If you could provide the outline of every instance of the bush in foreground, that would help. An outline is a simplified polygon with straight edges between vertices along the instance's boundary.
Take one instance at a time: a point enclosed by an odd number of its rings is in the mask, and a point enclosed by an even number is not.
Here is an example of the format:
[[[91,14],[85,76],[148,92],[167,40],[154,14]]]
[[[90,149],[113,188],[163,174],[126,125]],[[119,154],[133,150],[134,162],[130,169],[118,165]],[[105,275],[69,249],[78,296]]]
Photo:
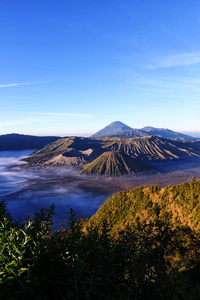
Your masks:
[[[7,211],[4,201],[0,201],[0,299],[6,300],[31,299],[43,300],[60,299],[81,299],[174,299],[197,299],[200,288],[198,281],[200,277],[199,266],[199,238],[191,230],[170,228],[169,224],[159,219],[160,211],[158,206],[155,210],[155,220],[149,223],[138,221],[134,228],[127,228],[118,233],[117,237],[110,235],[110,229],[105,219],[99,228],[95,228],[91,223],[88,228],[83,228],[83,222],[77,219],[75,213],[70,210],[67,226],[54,232],[51,229],[54,214],[54,206],[35,212],[32,218],[28,217],[24,220],[15,221]]]

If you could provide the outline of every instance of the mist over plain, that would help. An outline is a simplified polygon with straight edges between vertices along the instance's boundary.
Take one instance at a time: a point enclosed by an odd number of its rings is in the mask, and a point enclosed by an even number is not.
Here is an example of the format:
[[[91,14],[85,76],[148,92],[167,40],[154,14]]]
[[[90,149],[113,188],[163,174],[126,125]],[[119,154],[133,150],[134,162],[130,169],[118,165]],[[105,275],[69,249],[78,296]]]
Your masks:
[[[28,214],[32,215],[35,210],[38,210],[42,207],[47,208],[55,202],[56,211],[56,216],[54,222],[56,229],[68,217],[68,213],[71,208],[76,211],[78,218],[87,218],[92,216],[104,202],[111,195],[118,191],[130,189],[142,185],[150,185],[157,184],[161,187],[178,184],[190,180],[193,176],[200,177],[200,158],[193,158],[160,162],[152,162],[151,164],[154,168],[154,170],[127,176],[119,177],[105,177],[83,175],[73,167],[67,167],[27,168],[21,159],[34,151],[28,150],[24,151],[4,151],[0,152],[0,198],[5,199],[8,209],[14,217],[24,217]]]

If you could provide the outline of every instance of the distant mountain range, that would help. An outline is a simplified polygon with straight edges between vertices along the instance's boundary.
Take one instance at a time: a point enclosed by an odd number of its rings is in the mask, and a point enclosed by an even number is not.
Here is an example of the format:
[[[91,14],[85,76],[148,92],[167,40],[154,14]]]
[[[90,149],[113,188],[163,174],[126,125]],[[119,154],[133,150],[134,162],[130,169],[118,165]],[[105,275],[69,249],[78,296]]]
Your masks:
[[[149,126],[145,127],[141,129],[134,129],[119,121],[115,121],[117,122],[113,122],[107,126],[91,136],[91,138],[114,137],[124,137],[129,138],[150,136],[154,135],[160,137],[169,139],[186,141],[187,140],[198,140],[196,138],[167,129],[161,128],[156,128]],[[12,134],[0,135],[0,151],[14,150],[35,149],[40,149],[44,147],[48,144],[54,142],[62,137],[56,136],[40,136],[26,135],[14,133]]]
[[[0,151],[15,150],[35,149],[39,149],[42,148],[48,144],[60,139],[60,137],[50,136],[35,136],[29,135],[17,134],[13,133],[13,134],[0,135]]]
[[[156,128],[149,126],[147,126],[141,129],[134,129],[119,121],[115,121],[108,125],[104,128],[92,135],[91,137],[141,137],[153,135],[155,135],[159,137],[177,140],[188,140],[195,139],[195,138],[188,135],[182,134],[168,129],[160,128]]]

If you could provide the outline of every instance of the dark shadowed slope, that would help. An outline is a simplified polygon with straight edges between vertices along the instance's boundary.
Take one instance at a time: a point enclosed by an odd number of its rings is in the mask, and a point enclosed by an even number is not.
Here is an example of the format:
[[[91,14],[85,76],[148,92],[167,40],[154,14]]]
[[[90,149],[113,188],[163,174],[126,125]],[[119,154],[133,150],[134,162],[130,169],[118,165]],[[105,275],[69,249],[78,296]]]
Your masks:
[[[161,138],[154,136],[147,136],[149,137],[131,138],[122,138],[120,141],[119,138],[111,138],[109,143],[104,147],[109,151],[118,151],[123,152],[132,156],[138,158],[146,160],[159,160],[178,159],[184,156],[199,156],[199,151],[195,150],[184,143],[167,139]]]
[[[82,167],[83,172],[88,174],[105,175],[113,176],[116,175],[121,175],[130,174],[150,169],[150,167],[139,159],[132,158],[132,157],[124,153],[118,152],[110,152],[110,151],[104,153],[92,162]]]
[[[36,136],[28,135],[16,134],[12,134],[0,135],[0,151],[15,150],[35,149],[39,149],[42,148],[48,144],[53,142],[59,139],[61,137],[49,136]]]
[[[140,129],[129,129],[131,130],[126,130],[122,132],[120,132],[115,135],[111,135],[112,137],[116,136],[114,137],[127,137],[125,138],[131,137],[129,138],[140,137],[149,136],[149,133],[146,132]]]

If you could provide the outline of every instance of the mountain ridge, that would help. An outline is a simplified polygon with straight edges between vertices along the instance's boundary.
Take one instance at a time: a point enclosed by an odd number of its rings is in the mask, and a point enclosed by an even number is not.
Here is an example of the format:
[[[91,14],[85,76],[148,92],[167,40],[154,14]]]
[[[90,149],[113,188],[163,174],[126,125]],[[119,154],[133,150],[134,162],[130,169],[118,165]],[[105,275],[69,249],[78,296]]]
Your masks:
[[[122,152],[112,151],[106,151],[101,155],[90,163],[83,166],[82,168],[82,172],[91,175],[106,175],[110,176],[121,175],[132,174],[137,172],[144,171],[151,169],[151,167],[142,161],[142,160],[134,158],[129,155]]]
[[[44,147],[48,144],[54,142],[59,139],[60,139],[60,137],[52,136],[42,136],[26,135],[22,134],[12,133],[13,134],[0,135],[0,151],[18,150],[33,149],[39,149]]]
[[[60,166],[74,166],[78,168],[82,168],[85,173],[97,175],[101,174],[110,176],[119,175],[129,174],[149,169],[147,167],[143,167],[144,163],[148,163],[150,161],[160,161],[178,159],[189,157],[200,157],[200,150],[198,147],[192,148],[190,142],[189,147],[187,144],[180,141],[175,141],[154,136],[144,136],[146,137],[128,138],[107,138],[83,138],[73,137],[60,139],[31,154],[30,157],[23,159],[29,163],[26,167]],[[119,153],[113,158],[105,158],[106,153],[110,153]],[[124,163],[125,159],[129,162]],[[121,167],[119,161],[121,161],[122,166]],[[101,172],[101,167],[104,170]]]
[[[173,131],[169,129],[161,128],[155,128],[151,126],[147,126],[140,129],[135,128],[131,128],[131,127],[119,121],[114,121],[102,129],[98,131],[89,137],[140,137],[144,136],[155,135],[160,137],[172,139],[177,140],[189,140],[193,139],[195,140],[197,139],[193,137],[188,135]]]
[[[155,135],[162,138],[168,138],[174,140],[179,140],[191,142],[195,141],[199,141],[200,139],[187,135],[173,131],[169,129],[159,128],[155,128],[151,126],[147,126],[141,129],[132,128],[123,123],[119,121],[115,121],[105,127],[89,137],[90,138],[102,138],[111,137],[128,138],[143,137],[148,136]],[[44,147],[48,144],[65,137],[53,136],[41,136],[29,135],[14,133],[8,134],[0,135],[0,151],[17,150],[36,149],[40,149]],[[75,139],[80,137],[69,137]]]
[[[176,224],[176,226],[188,226],[193,230],[200,232],[200,217],[198,212],[200,207],[200,196],[199,192],[200,184],[200,180],[193,177],[191,181],[182,183],[174,186],[167,186],[163,188],[159,188],[157,185],[146,187],[148,186],[142,186],[135,188],[132,190],[118,192],[106,200],[98,210],[91,218],[89,222],[98,227],[101,221],[107,219],[108,224],[112,224],[111,233],[122,230],[127,226],[133,227],[133,224],[137,222],[137,218],[150,221],[154,221],[155,217],[152,213],[153,212],[152,207],[160,206],[160,216],[163,220],[167,219],[172,225]]]

